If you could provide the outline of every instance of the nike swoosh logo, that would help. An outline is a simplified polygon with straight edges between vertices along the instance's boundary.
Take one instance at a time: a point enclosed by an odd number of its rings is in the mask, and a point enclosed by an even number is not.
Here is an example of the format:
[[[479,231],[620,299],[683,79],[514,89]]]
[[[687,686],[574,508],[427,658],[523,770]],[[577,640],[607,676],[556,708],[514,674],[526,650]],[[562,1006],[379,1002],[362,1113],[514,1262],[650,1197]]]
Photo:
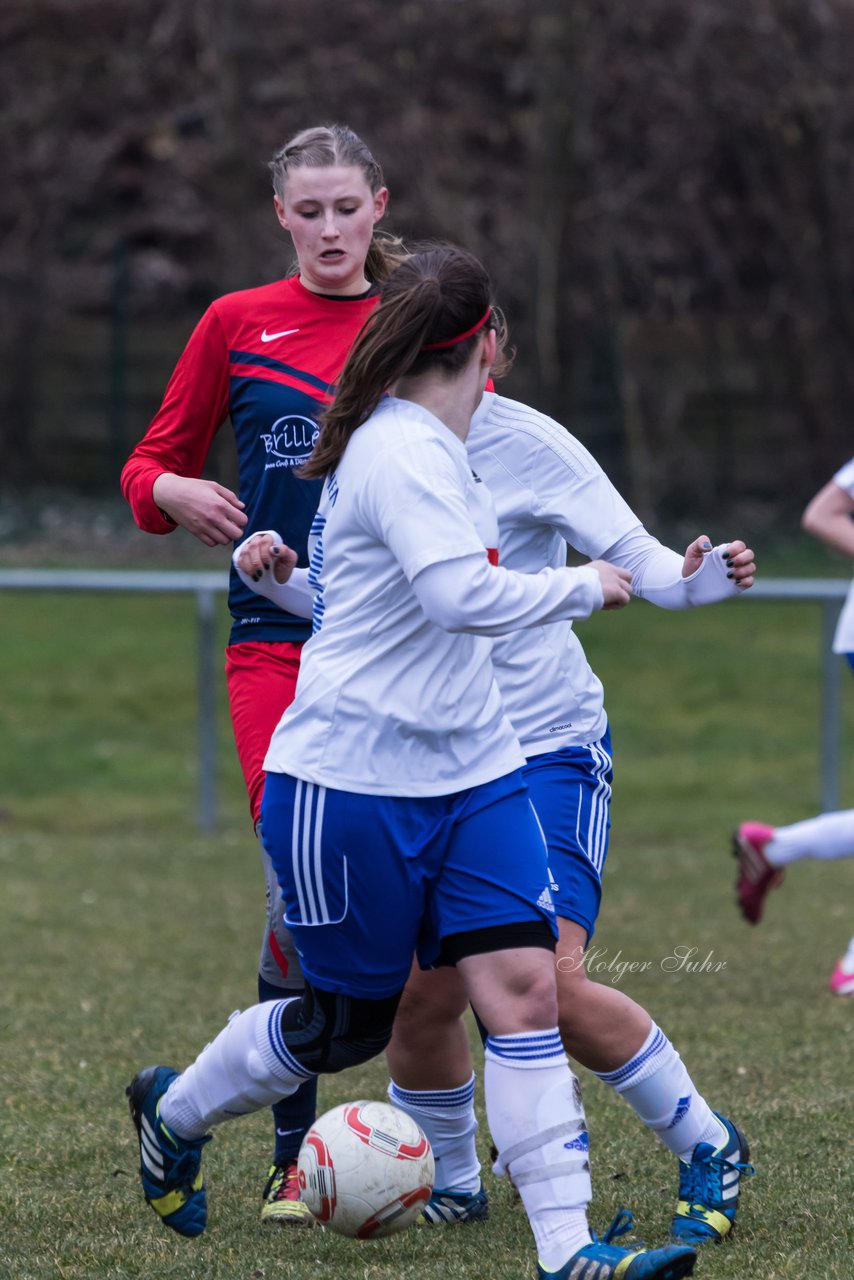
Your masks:
[[[269,334],[267,333],[266,328],[261,335],[261,341],[265,343],[270,342],[282,337],[298,333],[300,329],[296,328]]]

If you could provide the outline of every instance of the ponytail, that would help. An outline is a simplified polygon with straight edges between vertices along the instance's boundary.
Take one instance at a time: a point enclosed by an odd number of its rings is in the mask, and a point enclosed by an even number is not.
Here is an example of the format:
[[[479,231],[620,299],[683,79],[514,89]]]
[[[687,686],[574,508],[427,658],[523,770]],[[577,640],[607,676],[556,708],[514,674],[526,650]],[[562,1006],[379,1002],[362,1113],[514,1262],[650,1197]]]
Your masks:
[[[496,327],[491,308],[491,285],[486,271],[475,257],[452,246],[442,246],[407,256],[389,277],[382,291],[380,305],[370,316],[357,337],[339,379],[334,402],[323,414],[318,442],[300,474],[305,478],[321,477],[336,469],[353,433],[371,416],[386,391],[405,375],[423,373],[436,367],[451,376],[465,366],[484,327]]]
[[[401,239],[387,232],[375,230],[366,258],[365,267],[365,275],[372,284],[382,286],[393,272],[409,255],[408,250]]]

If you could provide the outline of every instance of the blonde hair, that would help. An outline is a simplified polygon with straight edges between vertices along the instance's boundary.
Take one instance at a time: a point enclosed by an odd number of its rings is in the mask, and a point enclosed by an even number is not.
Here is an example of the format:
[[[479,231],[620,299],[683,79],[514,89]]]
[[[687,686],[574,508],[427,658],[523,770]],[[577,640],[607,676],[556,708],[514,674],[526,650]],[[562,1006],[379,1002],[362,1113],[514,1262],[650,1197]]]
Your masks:
[[[382,169],[362,139],[347,126],[335,124],[311,127],[300,131],[276,152],[269,164],[274,192],[280,201],[284,201],[285,186],[290,172],[294,168],[355,167],[361,171],[373,195],[377,194],[384,185]],[[405,247],[399,239],[384,232],[375,231],[366,259],[365,272],[369,280],[381,285],[406,255]]]

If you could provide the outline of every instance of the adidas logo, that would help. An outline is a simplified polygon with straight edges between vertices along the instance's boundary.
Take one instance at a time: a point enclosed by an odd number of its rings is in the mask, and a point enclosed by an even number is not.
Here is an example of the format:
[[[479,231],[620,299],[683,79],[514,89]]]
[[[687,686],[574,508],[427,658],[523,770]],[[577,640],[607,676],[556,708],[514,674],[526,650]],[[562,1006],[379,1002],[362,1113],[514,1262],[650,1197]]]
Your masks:
[[[537,905],[540,909],[553,915],[555,910],[550,888],[544,888],[537,901]]]
[[[142,1160],[148,1170],[156,1179],[163,1181],[164,1175],[163,1158],[156,1137],[146,1116],[142,1114],[140,1130],[140,1148]]]
[[[680,1097],[673,1117],[667,1128],[671,1129],[683,1119],[690,1109],[692,1100],[690,1096]]]
[[[583,1131],[578,1137],[569,1142],[563,1144],[565,1150],[577,1150],[585,1152],[589,1152],[589,1135],[587,1131]]]
[[[567,1276],[567,1280],[608,1280],[616,1274],[612,1264],[594,1259],[579,1258],[575,1263]]]

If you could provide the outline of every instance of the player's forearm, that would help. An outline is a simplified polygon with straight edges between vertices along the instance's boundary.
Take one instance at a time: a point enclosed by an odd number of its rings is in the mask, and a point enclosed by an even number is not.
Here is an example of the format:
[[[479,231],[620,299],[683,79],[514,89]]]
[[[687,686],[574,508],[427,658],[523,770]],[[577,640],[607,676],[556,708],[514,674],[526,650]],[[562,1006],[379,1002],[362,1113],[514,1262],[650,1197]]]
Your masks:
[[[430,565],[417,575],[412,584],[422,608],[430,620],[448,631],[497,636],[524,628],[561,620],[584,618],[603,605],[603,592],[598,575],[593,568],[567,569],[544,569],[535,574],[525,574],[490,565],[485,556],[477,555]]]
[[[240,555],[245,544],[241,544],[233,553],[232,561],[242,583],[255,593],[264,597],[284,611],[296,616],[311,619],[315,593],[308,583],[308,568],[294,568],[288,580],[284,584],[276,581],[273,564],[269,569],[261,569],[258,579],[244,571],[239,562]]]
[[[718,602],[739,594],[737,583],[728,576],[728,566],[722,554],[725,544],[710,550],[694,573],[683,577],[684,558],[662,544],[643,527],[626,535],[604,553],[603,559],[632,571],[632,593],[659,607],[676,611]]]
[[[831,515],[821,514],[811,516],[808,508],[802,520],[802,527],[809,533],[823,542],[828,546],[854,559],[854,524],[850,514],[835,514]]]

